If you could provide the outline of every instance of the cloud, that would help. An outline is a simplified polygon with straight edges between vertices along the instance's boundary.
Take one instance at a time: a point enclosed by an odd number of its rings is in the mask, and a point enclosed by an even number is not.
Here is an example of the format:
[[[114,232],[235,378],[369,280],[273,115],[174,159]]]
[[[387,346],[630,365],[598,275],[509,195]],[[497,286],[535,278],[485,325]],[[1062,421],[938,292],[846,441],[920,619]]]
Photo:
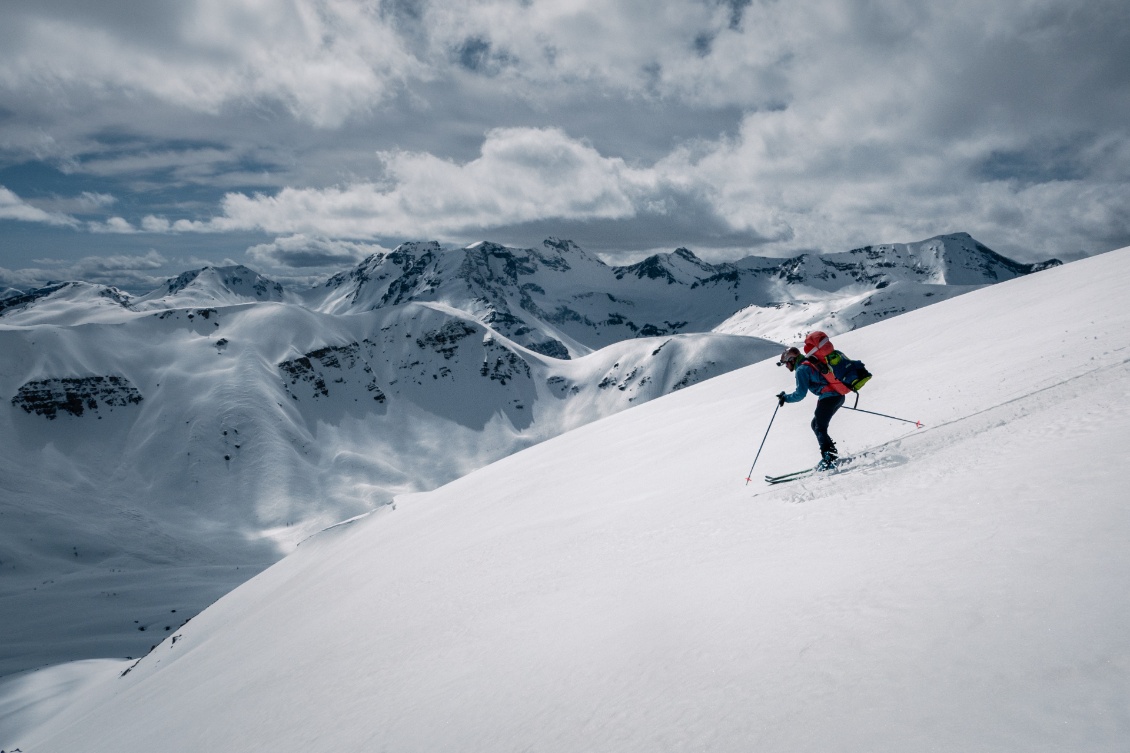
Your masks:
[[[828,12],[827,3],[797,1],[797,12],[775,3],[752,4],[747,0],[692,0],[657,4],[648,0],[572,0],[566,3],[483,0],[472,3],[432,3],[401,0],[361,3],[350,0],[296,0],[286,3],[263,3],[256,0],[157,0],[129,15],[113,3],[69,6],[67,12],[26,3],[5,12],[7,31],[0,34],[0,87],[15,92],[73,96],[80,92],[138,107],[147,97],[190,111],[219,115],[227,108],[268,109],[278,105],[303,122],[332,129],[389,104],[400,92],[420,90],[432,81],[450,80],[474,92],[483,88],[475,80],[492,79],[519,100],[545,106],[571,97],[628,97],[677,100],[720,106],[760,107],[779,102],[789,94],[780,67],[811,35],[804,31],[812,13]]]
[[[274,267],[301,268],[309,268],[350,265],[376,253],[385,254],[390,250],[377,244],[361,243],[308,236],[300,234],[278,238],[269,243],[256,245],[247,249],[247,254],[256,262]]]
[[[228,103],[259,99],[279,102],[298,117],[319,127],[331,127],[387,98],[407,77],[424,78],[428,76],[389,25],[369,5],[343,0],[301,0],[291,3],[264,3],[253,0],[199,0],[182,3],[154,2],[150,8],[137,8],[137,19],[123,17],[117,8],[70,8],[70,14],[27,8],[7,12],[8,31],[2,40],[9,51],[0,58],[0,86],[18,88],[33,82],[51,89],[76,87],[141,94],[193,110],[216,113]]]
[[[111,217],[103,221],[92,221],[87,223],[87,227],[91,232],[98,233],[106,233],[129,234],[139,232],[128,221],[121,217]]]
[[[117,198],[113,194],[99,192],[85,191],[77,195],[71,196],[54,195],[36,200],[36,205],[43,210],[63,215],[88,214],[103,211],[117,202]]]
[[[166,278],[154,272],[167,264],[168,260],[154,249],[140,255],[118,254],[107,256],[89,256],[76,260],[50,259],[39,259],[34,262],[40,266],[12,270],[0,268],[0,284],[25,289],[43,286],[49,282],[77,280],[132,289],[151,289],[156,287]]]
[[[1024,144],[1024,134],[1010,140],[971,132],[966,139],[939,143],[924,151],[912,133],[890,129],[872,136],[842,130],[803,107],[747,114],[737,135],[681,146],[651,165],[632,166],[556,129],[497,129],[487,134],[477,159],[462,163],[419,152],[383,152],[384,180],[324,188],[286,188],[272,195],[230,193],[223,199],[221,216],[201,221],[145,217],[141,228],[150,232],[206,232],[259,231],[295,235],[293,240],[256,247],[253,256],[289,266],[313,265],[341,251],[324,239],[434,238],[463,241],[520,226],[560,235],[555,226],[594,225],[625,250],[662,246],[661,231],[674,246],[693,242],[729,249],[742,245],[763,254],[815,249],[839,250],[875,242],[915,240],[960,229],[1001,244],[1002,250],[1034,257],[1053,255],[1073,236],[1102,247],[1127,235],[1128,228],[1118,207],[1125,184],[1117,180],[1027,180],[970,178],[985,160],[1009,144]],[[1103,148],[1088,140],[1068,149],[1099,166],[1126,159],[1117,140]],[[1070,196],[1088,197],[1090,209],[1082,211]],[[862,115],[856,121],[863,130],[880,127]],[[582,228],[595,246],[615,250]]]
[[[770,253],[848,247],[966,229],[1003,253],[1037,256],[1130,243],[1119,199],[1130,182],[1130,70],[1125,63],[1130,6],[1120,0],[927,3],[923,0],[758,0],[571,0],[567,3],[302,0],[284,3],[155,0],[145,4],[12,4],[0,24],[0,88],[15,116],[5,120],[5,145],[61,164],[64,173],[117,182],[94,193],[131,196],[84,229],[107,234],[264,232],[289,237],[389,242],[405,238],[464,239],[562,227],[618,239],[621,249],[692,243]],[[323,245],[304,250],[275,241],[256,252],[296,266],[336,253]],[[0,217],[39,211],[60,222],[81,210],[0,196]],[[121,122],[137,123],[139,144],[122,143]]]
[[[0,220],[13,220],[34,223],[42,223],[50,225],[77,225],[78,221],[71,217],[62,213],[46,211],[29,204],[7,188],[0,186]]]
[[[109,256],[94,256],[86,257],[72,264],[68,268],[78,272],[82,275],[94,275],[111,272],[150,270],[158,269],[166,265],[168,260],[155,250],[151,250],[144,254],[137,255],[118,254]]]
[[[386,180],[321,189],[286,188],[274,195],[229,193],[222,202],[223,216],[202,222],[169,222],[158,217],[146,218],[142,225],[151,230],[214,232],[250,230],[341,238],[449,236],[492,227],[547,218],[576,219],[617,219],[635,215],[640,198],[654,191],[650,172],[631,168],[621,159],[602,156],[594,148],[554,128],[542,129],[498,129],[488,133],[478,158],[462,164],[425,153],[381,152]]]

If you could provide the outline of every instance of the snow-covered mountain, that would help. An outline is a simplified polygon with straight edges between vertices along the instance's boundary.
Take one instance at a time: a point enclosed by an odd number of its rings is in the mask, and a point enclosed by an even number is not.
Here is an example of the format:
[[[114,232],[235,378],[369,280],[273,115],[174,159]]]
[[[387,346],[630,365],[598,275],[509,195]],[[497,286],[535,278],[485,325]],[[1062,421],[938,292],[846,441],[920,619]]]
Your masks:
[[[401,495],[392,506],[319,535],[182,626],[168,614],[159,645],[140,661],[86,663],[9,678],[0,683],[0,745],[29,751],[366,750],[946,750],[1123,750],[1130,728],[1124,701],[1130,694],[1130,605],[1122,596],[1130,582],[1129,523],[1120,453],[1130,436],[1130,313],[1121,302],[1130,278],[1130,248],[976,291],[839,336],[835,344],[865,359],[875,375],[859,407],[925,422],[926,428],[842,410],[831,427],[843,451],[872,450],[843,473],[772,488],[743,480],[770,416],[776,416],[755,473],[792,470],[815,460],[808,402],[775,410],[773,395],[792,380],[769,362],[757,363],[532,446],[429,493]],[[290,359],[355,370],[368,341],[404,334],[389,318],[345,337],[365,347]],[[334,398],[334,380],[314,380],[288,381],[279,404]],[[454,330],[430,340],[408,331],[401,355],[444,351]],[[436,316],[448,310],[403,304],[388,316]],[[346,397],[375,404],[361,370]],[[478,330],[455,341],[487,348],[480,338]]]
[[[41,324],[62,324],[73,325],[96,321],[119,321],[131,308],[132,296],[114,287],[78,281],[53,283],[30,291],[13,294],[0,300],[0,324],[36,325]]]
[[[817,328],[837,334],[987,285],[1060,264],[1057,260],[1023,265],[996,254],[966,234],[956,233],[916,243],[871,246],[842,253],[779,259],[749,257],[734,263],[709,264],[684,247],[628,266],[610,266],[568,241],[548,239],[541,249],[517,249],[486,242],[455,250],[434,243],[405,243],[390,253],[374,255],[311,290],[296,293],[244,266],[208,267],[183,273],[145,296],[133,297],[114,288],[83,283],[60,283],[0,299],[0,322],[11,324],[70,324],[95,321],[122,321],[128,312],[224,306],[267,301],[293,303],[327,314],[359,313],[414,302],[436,303],[460,310],[526,348],[560,359],[579,356],[624,339],[712,331],[785,341]]]
[[[0,324],[17,325],[53,324],[66,326],[94,322],[119,322],[129,320],[132,312],[228,306],[252,302],[277,302],[300,303],[300,296],[258,273],[241,265],[221,267],[207,267],[182,273],[144,296],[135,296],[114,287],[79,281],[54,283],[24,292],[17,292],[0,299]]]
[[[295,301],[296,297],[285,290],[283,286],[242,265],[221,267],[207,266],[201,269],[186,272],[168,281],[165,285],[134,301],[132,306],[138,310],[150,310],[231,305],[252,301]]]
[[[788,283],[787,294],[770,303],[749,305],[715,327],[715,331],[737,334],[749,334],[785,342],[802,339],[806,333],[817,328],[836,335],[983,287],[1062,264],[1055,259],[1033,264],[1021,264],[993,252],[967,234],[957,233],[915,243],[869,246],[842,253],[801,256],[776,265],[770,260],[751,258],[736,263],[740,266]]]
[[[0,393],[6,398],[0,411],[0,592],[10,618],[0,630],[0,674],[63,660],[111,655],[138,655],[152,645],[152,631],[171,628],[288,551],[314,531],[387,503],[398,493],[430,489],[548,437],[775,354],[780,346],[753,338],[709,333],[628,341],[567,362],[527,351],[460,311],[434,304],[408,303],[359,315],[335,316],[276,301],[141,312],[120,305],[113,321],[85,321],[81,326],[0,326]],[[70,619],[84,626],[76,635]]]

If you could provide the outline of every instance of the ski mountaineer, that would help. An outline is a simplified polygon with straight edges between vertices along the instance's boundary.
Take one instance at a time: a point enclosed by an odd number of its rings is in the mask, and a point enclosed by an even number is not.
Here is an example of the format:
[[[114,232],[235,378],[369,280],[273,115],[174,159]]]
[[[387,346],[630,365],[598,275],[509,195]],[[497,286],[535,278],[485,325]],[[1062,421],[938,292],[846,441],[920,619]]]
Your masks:
[[[810,392],[818,397],[817,404],[811,426],[819,443],[821,458],[816,470],[829,470],[836,467],[838,457],[837,448],[828,433],[829,424],[834,414],[845,402],[845,396],[835,389],[810,359],[803,359],[800,350],[795,347],[790,347],[783,352],[777,365],[783,365],[795,375],[796,389],[790,395],[783,392],[778,393],[779,406],[800,401]]]

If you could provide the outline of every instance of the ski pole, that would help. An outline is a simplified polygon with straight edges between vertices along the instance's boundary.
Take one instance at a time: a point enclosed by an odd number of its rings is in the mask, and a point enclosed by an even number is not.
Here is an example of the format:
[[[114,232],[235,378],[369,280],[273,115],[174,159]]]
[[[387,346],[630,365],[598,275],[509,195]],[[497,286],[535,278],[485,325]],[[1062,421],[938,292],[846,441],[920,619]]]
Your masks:
[[[782,403],[778,402],[765,433],[754,460],[746,479],[746,486],[750,482],[754,468],[762,450],[776,415]]]
[[[921,428],[924,426],[920,421],[910,420],[868,410],[848,406],[844,406],[845,409],[866,413],[899,421],[915,424],[917,428]]]

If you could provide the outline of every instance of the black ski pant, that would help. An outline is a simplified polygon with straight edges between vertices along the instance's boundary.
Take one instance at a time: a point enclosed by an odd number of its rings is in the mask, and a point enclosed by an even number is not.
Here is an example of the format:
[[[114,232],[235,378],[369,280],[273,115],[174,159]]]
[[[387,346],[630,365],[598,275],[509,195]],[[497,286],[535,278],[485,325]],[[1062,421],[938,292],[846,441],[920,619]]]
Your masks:
[[[830,451],[835,451],[835,444],[828,433],[829,424],[834,414],[845,403],[845,396],[836,394],[837,396],[818,399],[813,420],[811,426],[819,443],[821,454]]]

